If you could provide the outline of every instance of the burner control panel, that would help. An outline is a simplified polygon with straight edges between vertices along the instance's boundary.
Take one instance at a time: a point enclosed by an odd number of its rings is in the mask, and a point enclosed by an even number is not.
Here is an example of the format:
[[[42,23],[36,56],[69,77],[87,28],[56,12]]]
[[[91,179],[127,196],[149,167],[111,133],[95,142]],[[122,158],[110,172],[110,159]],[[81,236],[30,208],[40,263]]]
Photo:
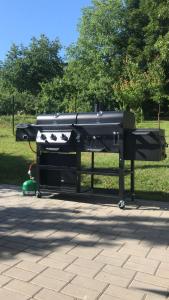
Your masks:
[[[70,138],[71,134],[71,131],[53,131],[42,131],[44,132],[38,131],[37,135],[36,140],[37,143],[41,143],[58,144],[64,144],[68,142]]]

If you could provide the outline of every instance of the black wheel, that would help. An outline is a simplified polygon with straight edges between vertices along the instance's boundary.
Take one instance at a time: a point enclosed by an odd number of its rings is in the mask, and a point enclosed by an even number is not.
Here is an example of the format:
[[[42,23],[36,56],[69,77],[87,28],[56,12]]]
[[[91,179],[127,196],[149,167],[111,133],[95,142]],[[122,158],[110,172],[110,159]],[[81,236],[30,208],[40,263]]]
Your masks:
[[[118,204],[118,205],[120,209],[124,209],[125,207],[125,201],[124,200],[120,200]]]
[[[39,198],[43,197],[42,196],[42,195],[38,190],[36,193],[36,197]]]

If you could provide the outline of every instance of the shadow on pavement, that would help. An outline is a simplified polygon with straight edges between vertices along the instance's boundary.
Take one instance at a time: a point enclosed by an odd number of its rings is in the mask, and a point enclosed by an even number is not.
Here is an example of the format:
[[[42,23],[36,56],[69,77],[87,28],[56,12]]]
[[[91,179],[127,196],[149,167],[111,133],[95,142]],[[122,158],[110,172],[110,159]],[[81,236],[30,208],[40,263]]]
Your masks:
[[[161,245],[168,246],[169,242],[169,221],[168,216],[163,217],[159,215],[164,211],[168,211],[168,206],[163,203],[161,205],[156,202],[154,209],[150,204],[145,202],[141,209],[143,209],[143,215],[130,214],[134,208],[130,207],[124,212],[117,208],[114,214],[112,203],[102,203],[103,210],[112,206],[112,212],[105,214],[97,214],[98,205],[92,205],[90,208],[81,206],[83,202],[76,203],[76,208],[67,208],[61,207],[53,208],[47,207],[48,203],[46,199],[42,199],[46,202],[46,207],[42,208],[20,207],[0,207],[0,258],[6,259],[10,256],[14,256],[20,251],[28,249],[38,255],[43,254],[46,250],[51,252],[55,249],[65,246],[73,247],[79,244],[85,247],[97,246],[101,248],[112,246],[112,248],[123,240],[123,243],[129,239],[135,241],[143,241],[151,246]],[[95,204],[101,203],[91,199],[88,203]],[[148,215],[149,208],[156,215]],[[56,202],[57,206],[57,200],[51,200]],[[91,236],[90,240],[87,235]],[[80,235],[84,235],[82,239]]]

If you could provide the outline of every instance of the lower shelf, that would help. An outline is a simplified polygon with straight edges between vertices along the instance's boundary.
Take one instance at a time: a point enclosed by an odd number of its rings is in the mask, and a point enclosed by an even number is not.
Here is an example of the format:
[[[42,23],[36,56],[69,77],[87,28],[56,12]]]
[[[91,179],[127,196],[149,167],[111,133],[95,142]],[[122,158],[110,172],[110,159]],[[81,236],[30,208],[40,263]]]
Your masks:
[[[91,189],[89,188],[84,188],[82,187],[80,192],[77,192],[77,189],[78,188],[69,186],[65,187],[57,187],[41,185],[40,187],[39,185],[39,191],[41,192],[54,193],[69,194],[86,195],[95,195],[103,197],[103,196],[114,197],[118,197],[118,193],[119,191],[114,189],[96,188]],[[127,193],[126,194],[127,196]]]
[[[43,185],[39,185],[39,191],[51,192],[55,193],[54,192],[58,193],[62,192],[67,193],[76,193],[77,191],[77,190],[76,186],[55,186]]]
[[[77,173],[86,174],[97,175],[114,176],[119,176],[120,172],[120,169],[118,168],[115,169],[111,168],[84,168],[85,169],[77,170]],[[131,170],[127,169],[126,170],[125,168],[124,173],[125,176],[131,174]]]

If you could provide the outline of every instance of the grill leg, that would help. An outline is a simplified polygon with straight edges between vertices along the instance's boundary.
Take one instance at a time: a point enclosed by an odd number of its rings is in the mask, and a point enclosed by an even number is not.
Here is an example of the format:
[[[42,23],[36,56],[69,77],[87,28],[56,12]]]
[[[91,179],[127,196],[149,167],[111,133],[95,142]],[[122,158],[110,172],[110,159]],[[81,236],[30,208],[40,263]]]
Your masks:
[[[131,160],[131,200],[134,201],[135,199],[135,185],[134,187],[135,179],[135,178],[134,174],[135,176],[134,171],[134,160]]]
[[[77,186],[76,187],[77,193],[80,193],[81,191],[81,173],[79,172],[77,172]],[[78,152],[76,153],[77,157],[77,171],[80,171],[81,169],[81,152]]]
[[[40,180],[41,176],[40,172],[41,172],[39,167],[40,163],[40,148],[37,144],[36,149],[36,172],[37,188],[37,192],[36,194],[38,198],[42,197],[39,195],[41,195],[40,188]]]
[[[92,152],[91,157],[91,168],[93,172],[94,166],[94,152]],[[94,174],[91,174],[91,188],[93,191],[94,185]]]
[[[120,208],[123,209],[125,206],[125,186],[124,171],[124,164],[125,166],[124,159],[120,157],[119,158],[119,197],[120,199],[119,204],[118,202]]]

